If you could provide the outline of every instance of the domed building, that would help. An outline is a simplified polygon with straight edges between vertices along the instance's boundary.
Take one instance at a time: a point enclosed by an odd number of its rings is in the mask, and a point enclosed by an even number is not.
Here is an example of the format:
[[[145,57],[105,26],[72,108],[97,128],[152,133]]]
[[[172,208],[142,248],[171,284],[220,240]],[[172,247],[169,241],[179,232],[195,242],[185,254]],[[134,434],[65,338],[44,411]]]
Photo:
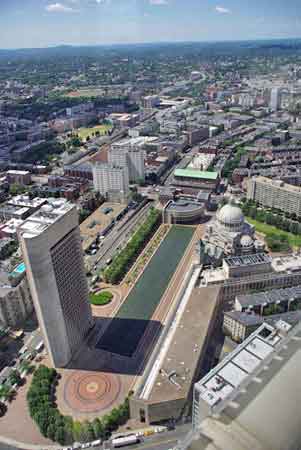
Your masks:
[[[256,240],[255,235],[255,227],[246,222],[242,211],[232,200],[231,202],[222,207],[216,214],[216,218],[207,225],[205,234],[202,242],[203,246],[203,253],[205,257],[206,263],[215,264],[219,264],[224,256],[235,256],[253,253],[264,250],[264,244],[260,241]]]
[[[234,232],[241,231],[243,227],[245,222],[243,213],[239,207],[233,204],[227,204],[221,208],[217,214],[217,220],[219,225],[223,227],[229,231]]]

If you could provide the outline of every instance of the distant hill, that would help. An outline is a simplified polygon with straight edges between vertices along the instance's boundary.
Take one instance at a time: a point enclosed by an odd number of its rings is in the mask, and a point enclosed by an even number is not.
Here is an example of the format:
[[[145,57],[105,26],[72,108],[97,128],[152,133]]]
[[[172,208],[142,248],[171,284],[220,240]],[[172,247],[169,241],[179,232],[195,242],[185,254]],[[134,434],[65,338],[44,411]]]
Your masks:
[[[150,43],[139,44],[80,46],[64,45],[43,48],[21,49],[10,50],[0,49],[0,59],[5,60],[45,58],[62,57],[89,56],[92,57],[125,55],[129,56],[134,55],[140,56],[147,55],[152,56],[157,53],[160,53],[167,56],[176,56],[182,54],[201,54],[205,56],[232,55],[262,55],[274,53],[276,54],[295,53],[301,52],[301,38],[296,39],[284,39],[248,41],[204,42]]]

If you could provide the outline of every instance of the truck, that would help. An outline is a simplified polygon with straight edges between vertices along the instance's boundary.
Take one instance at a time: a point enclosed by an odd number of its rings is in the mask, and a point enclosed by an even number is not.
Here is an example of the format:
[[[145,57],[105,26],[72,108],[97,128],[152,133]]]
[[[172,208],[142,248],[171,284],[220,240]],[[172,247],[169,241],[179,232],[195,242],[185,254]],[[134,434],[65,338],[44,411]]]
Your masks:
[[[140,438],[135,435],[136,434],[132,434],[127,436],[116,438],[115,438],[111,441],[113,448],[118,448],[123,447],[128,445],[132,445],[140,442]]]

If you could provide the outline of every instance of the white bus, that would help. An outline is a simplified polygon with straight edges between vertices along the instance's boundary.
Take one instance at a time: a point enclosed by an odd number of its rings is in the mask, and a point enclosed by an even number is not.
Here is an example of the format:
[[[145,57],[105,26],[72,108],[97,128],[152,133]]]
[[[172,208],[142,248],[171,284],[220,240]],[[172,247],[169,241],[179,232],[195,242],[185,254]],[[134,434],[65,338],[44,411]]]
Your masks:
[[[123,447],[129,445],[135,444],[140,442],[140,440],[136,435],[132,434],[127,436],[116,438],[112,440],[112,444],[113,448],[118,448]]]

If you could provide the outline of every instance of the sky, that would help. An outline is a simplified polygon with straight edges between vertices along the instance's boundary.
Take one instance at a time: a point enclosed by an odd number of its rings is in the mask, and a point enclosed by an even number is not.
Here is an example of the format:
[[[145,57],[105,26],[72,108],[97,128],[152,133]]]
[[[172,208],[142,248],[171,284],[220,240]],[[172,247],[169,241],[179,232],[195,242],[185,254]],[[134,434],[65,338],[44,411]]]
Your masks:
[[[301,37],[301,0],[0,0],[0,48],[28,48],[47,47],[57,45],[99,45],[103,44],[178,41],[212,41],[278,38],[292,38]]]

